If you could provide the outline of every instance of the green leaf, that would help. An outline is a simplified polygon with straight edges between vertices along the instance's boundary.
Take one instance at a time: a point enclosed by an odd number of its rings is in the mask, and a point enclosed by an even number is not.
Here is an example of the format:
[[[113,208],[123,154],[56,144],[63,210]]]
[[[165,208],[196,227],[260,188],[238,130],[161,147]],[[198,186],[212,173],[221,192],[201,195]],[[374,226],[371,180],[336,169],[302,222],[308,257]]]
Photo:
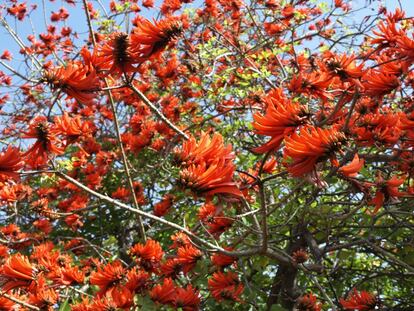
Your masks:
[[[274,305],[271,307],[271,311],[285,311],[288,310],[279,305]]]
[[[69,300],[69,299],[70,298],[66,299],[64,303],[59,307],[59,311],[70,311],[71,307],[70,309]]]

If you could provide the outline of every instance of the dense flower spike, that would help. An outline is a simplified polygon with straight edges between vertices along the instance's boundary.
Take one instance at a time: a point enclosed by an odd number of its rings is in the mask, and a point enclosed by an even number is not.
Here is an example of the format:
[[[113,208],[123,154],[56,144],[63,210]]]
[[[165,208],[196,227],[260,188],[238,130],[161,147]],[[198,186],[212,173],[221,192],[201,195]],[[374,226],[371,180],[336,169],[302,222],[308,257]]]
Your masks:
[[[201,302],[200,299],[200,295],[198,291],[194,289],[191,285],[189,285],[185,288],[177,288],[176,291],[176,295],[173,302],[174,307],[178,309],[182,309],[184,311],[195,311],[199,310],[199,306]]]
[[[369,96],[382,96],[387,94],[399,87],[400,83],[398,77],[392,74],[382,72],[378,71],[370,71],[364,76],[366,81],[363,85],[365,89],[364,93]]]
[[[102,267],[98,267],[98,271],[92,273],[90,277],[90,283],[99,286],[100,290],[100,293],[105,293],[107,290],[116,285],[124,278],[126,272],[120,261],[115,261],[115,262],[107,264]]]
[[[270,151],[275,151],[278,149],[284,138],[291,134],[301,125],[305,124],[308,118],[309,114],[306,107],[298,103],[293,103],[284,96],[281,89],[276,89],[269,93],[263,100],[267,107],[265,116],[257,112],[254,116],[253,126],[257,134],[269,136],[272,138],[267,143],[262,146],[253,149],[254,152],[263,153]]]
[[[48,155],[51,154],[59,155],[63,153],[64,150],[61,145],[61,141],[55,136],[51,130],[51,126],[47,121],[46,117],[42,116],[37,116],[30,122],[28,131],[24,133],[23,138],[32,138],[36,139],[36,141],[29,150],[25,153],[26,161],[30,166],[34,168],[45,165],[48,159]]]
[[[406,178],[405,176],[399,178],[396,176],[394,176],[385,182],[380,174],[377,178],[375,185],[376,185],[377,189],[375,196],[369,203],[376,206],[372,212],[375,215],[382,206],[383,206],[384,202],[388,202],[394,200],[399,197],[406,195],[404,192],[400,192],[398,189],[404,182]]]
[[[24,163],[21,156],[20,150],[16,147],[8,146],[7,149],[3,149],[0,155],[0,181],[5,181],[10,179],[19,180],[19,175],[17,172],[23,167]]]
[[[345,140],[345,136],[335,128],[329,128],[325,129],[310,126],[302,128],[299,135],[295,133],[290,137],[285,140],[286,147],[284,151],[286,156],[291,158],[293,162],[288,166],[289,172],[294,176],[301,176],[310,172],[315,169],[315,165],[320,161],[324,159],[331,159],[335,160],[335,152],[339,150],[342,144]]]
[[[131,43],[138,46],[139,56],[144,60],[149,57],[153,58],[157,58],[164,49],[175,40],[177,36],[181,34],[182,30],[182,26],[177,19],[171,17],[158,21],[154,21],[152,24],[148,19],[141,18],[137,21],[137,25],[134,29],[131,35]]]
[[[35,279],[36,268],[31,264],[27,257],[17,254],[8,258],[0,270],[3,281],[1,286],[2,290],[6,292],[16,287],[26,287],[30,285]]]
[[[159,265],[164,253],[159,242],[152,240],[148,240],[145,245],[139,243],[131,248],[130,253],[135,256],[135,259],[140,266],[147,271],[154,271]]]
[[[296,307],[298,311],[320,311],[323,309],[322,308],[321,304],[317,301],[317,297],[311,293],[310,293],[303,296],[298,299]]]
[[[343,298],[340,299],[340,302],[343,308],[347,310],[356,310],[365,311],[374,310],[378,303],[377,298],[371,293],[364,291],[362,291],[358,292],[355,288],[351,294],[350,294],[346,300]]]
[[[45,74],[45,80],[50,84],[53,89],[60,89],[68,95],[73,98],[84,104],[90,104],[96,96],[95,92],[100,89],[100,82],[95,69],[91,66],[84,65],[83,63],[74,61],[66,63],[66,66],[61,66],[48,69]]]
[[[218,134],[213,135],[212,139],[206,134],[202,132],[200,141],[198,142],[192,137],[187,141],[183,143],[183,147],[175,149],[177,161],[184,167],[180,173],[180,183],[184,186],[192,190],[195,194],[207,197],[211,197],[216,194],[227,195],[238,197],[242,197],[242,193],[238,188],[233,180],[233,175],[236,168],[232,162],[234,156],[230,145],[224,146],[222,136]]]
[[[114,33],[109,36],[108,40],[104,41],[102,45],[100,45],[96,52],[96,58],[94,64],[100,68],[106,71],[110,74],[116,74],[131,73],[137,70],[136,64],[140,63],[139,52],[136,44],[134,43],[135,47],[132,46],[130,36],[125,33]]]
[[[225,299],[233,300],[238,302],[240,300],[240,296],[244,289],[244,286],[240,282],[238,277],[236,273],[232,272],[223,273],[221,272],[215,272],[212,276],[208,281],[208,287],[213,297],[218,301]]]
[[[163,284],[159,284],[157,285],[151,290],[150,295],[152,300],[161,304],[169,304],[173,302],[175,298],[175,286],[171,278],[165,278],[163,282]]]
[[[360,159],[357,153],[355,155],[352,161],[347,165],[345,165],[339,168],[339,172],[348,177],[356,177],[358,173],[362,168],[363,167],[365,162],[364,159]]]

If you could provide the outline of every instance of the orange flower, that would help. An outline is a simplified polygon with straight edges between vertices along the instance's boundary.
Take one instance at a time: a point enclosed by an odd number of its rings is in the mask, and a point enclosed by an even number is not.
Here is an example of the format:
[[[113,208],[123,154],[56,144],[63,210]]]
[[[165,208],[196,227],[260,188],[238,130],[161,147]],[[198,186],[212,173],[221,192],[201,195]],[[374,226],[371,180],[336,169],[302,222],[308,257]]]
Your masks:
[[[329,157],[333,160],[335,160],[334,152],[338,150],[341,146],[343,141],[345,140],[345,136],[336,129],[334,128],[329,128],[325,129],[309,126],[302,129],[299,135],[295,132],[291,137],[286,138],[285,143],[286,147],[284,151],[286,156],[292,158],[293,162],[288,167],[288,171],[294,176],[301,176],[315,169],[317,162]]]
[[[222,268],[227,267],[236,263],[237,258],[235,257],[219,253],[215,253],[215,254],[211,256],[211,260],[212,264],[222,269]],[[230,248],[226,248],[228,251],[233,250]]]
[[[6,292],[13,288],[18,287],[24,286],[25,287],[29,286],[34,279],[35,274],[37,270],[30,262],[27,257],[20,254],[16,254],[7,258],[6,262],[1,268],[1,273],[2,277],[6,279],[2,286],[2,290]]]
[[[131,38],[125,33],[117,32],[110,35],[107,41],[103,42],[103,44],[98,47],[96,51],[96,60],[94,64],[105,70],[110,74],[115,74],[130,73],[136,71],[137,67],[135,65],[140,62],[138,47],[134,44],[135,48],[131,43]]]
[[[347,165],[340,167],[338,171],[345,176],[350,177],[355,177],[364,165],[365,162],[364,159],[360,159],[357,153],[355,155],[352,161]]]
[[[40,278],[37,282],[35,288],[29,292],[28,302],[32,305],[38,306],[42,310],[48,310],[52,311],[54,306],[57,302],[59,297],[57,291],[47,287],[45,278]]]
[[[189,188],[197,195],[208,197],[211,197],[216,194],[229,195],[237,197],[244,197],[232,179],[235,168],[233,163],[221,159],[208,166],[204,161],[196,165],[192,165],[180,172],[180,183],[185,187]]]
[[[208,232],[217,238],[228,229],[229,229],[234,221],[230,218],[225,216],[221,209],[219,209],[214,205],[210,203],[207,203],[201,207],[198,214],[198,218],[205,224],[208,226]]]
[[[378,36],[377,37],[371,40],[371,44],[379,44],[379,49],[382,49],[388,47],[394,47],[397,41],[397,39],[404,35],[404,31],[400,29],[399,31],[397,28],[395,22],[390,19],[387,19],[386,23],[382,21],[379,23],[378,27],[379,31],[373,31],[373,33]]]
[[[127,287],[123,286],[117,286],[112,289],[106,293],[106,298],[108,298],[108,300],[112,300],[113,302],[117,307],[118,308],[126,310],[130,310],[130,309],[134,303],[133,300],[134,295],[133,294]]]
[[[129,289],[132,292],[140,293],[141,292],[147,288],[150,275],[144,271],[140,270],[136,267],[132,268],[134,269],[129,270],[126,276],[126,280],[125,287]]]
[[[64,150],[61,146],[61,141],[53,134],[47,121],[46,117],[42,116],[37,116],[30,122],[28,131],[24,133],[23,138],[33,138],[37,139],[34,145],[24,154],[27,160],[26,160],[29,165],[34,168],[45,165],[48,159],[48,154],[52,153],[58,155],[62,154]]]
[[[20,150],[17,148],[9,145],[5,151],[4,148],[0,154],[0,181],[5,181],[10,178],[17,180],[19,179],[19,174],[15,173],[22,168],[24,164],[22,160]]]
[[[186,234],[182,232],[179,232],[171,236],[171,241],[172,239],[173,243],[170,247],[171,248],[177,248],[188,245],[192,245],[191,244],[189,237]]]
[[[178,275],[182,270],[182,265],[178,260],[177,258],[170,258],[160,266],[161,273],[162,275],[167,277],[176,278]]]
[[[116,261],[112,263],[109,263],[103,267],[98,267],[98,271],[92,273],[90,277],[90,283],[94,285],[98,285],[100,288],[100,294],[105,293],[109,289],[114,286],[115,286],[121,282],[125,275],[125,270],[120,261]]]
[[[229,144],[224,146],[224,140],[221,134],[217,133],[213,134],[212,139],[206,132],[201,132],[201,136],[199,141],[197,142],[195,138],[191,137],[183,143],[182,148],[176,147],[174,151],[176,159],[179,165],[186,165],[195,164],[199,163],[203,161],[210,165],[213,162],[218,158],[222,158],[226,160],[234,160],[234,155],[232,151],[232,146]]]
[[[365,311],[374,310],[377,305],[378,302],[376,297],[372,294],[368,292],[364,291],[358,292],[355,288],[351,294],[350,294],[346,300],[343,298],[340,299],[340,305],[347,310],[356,310]]]
[[[195,290],[192,286],[193,285],[189,285],[185,288],[177,288],[173,304],[175,308],[185,311],[195,311],[199,310],[200,300],[200,296],[199,292]]]
[[[409,37],[405,35],[401,35],[401,36],[397,38],[397,47],[400,54],[407,59],[412,62],[414,59],[414,40],[410,39]]]
[[[398,188],[405,182],[406,176],[399,178],[395,176],[388,180],[389,181],[384,181],[381,175],[378,175],[376,182],[377,189],[375,197],[368,203],[375,206],[374,212],[370,212],[370,214],[375,215],[382,206],[383,206],[384,202],[395,200],[395,198],[400,197],[407,194],[404,192],[399,192]]]
[[[382,111],[382,113],[371,113],[364,115],[357,119],[354,126],[351,127],[351,131],[357,134],[357,139],[362,145],[366,145],[371,146],[377,143],[380,143],[386,145],[394,145],[399,139],[402,133],[402,131],[399,114],[389,113],[386,111]]]
[[[65,112],[64,115],[54,118],[54,125],[51,131],[59,135],[64,135],[67,140],[67,144],[71,143],[75,141],[82,136],[88,136],[91,131],[88,124],[81,121],[81,117],[78,115],[73,118],[69,116],[67,112]]]
[[[154,271],[159,265],[164,253],[162,249],[160,244],[156,241],[148,239],[145,245],[139,243],[135,245],[130,249],[130,253],[135,256],[136,260],[141,267],[147,271]]]
[[[72,267],[68,266],[61,269],[60,268],[60,273],[61,275],[59,280],[58,283],[64,285],[69,286],[67,285],[82,284],[84,281],[85,274],[77,267]]]
[[[168,304],[173,302],[175,298],[175,286],[171,278],[165,278],[162,285],[160,284],[156,285],[150,292],[150,296],[152,300],[158,303],[164,304]]]
[[[323,100],[333,99],[334,95],[327,90],[333,82],[332,76],[330,74],[322,72],[313,72],[311,73],[300,73],[297,75],[293,76],[288,87],[289,91],[299,94],[303,94],[312,98],[319,98]]]
[[[45,74],[45,80],[50,84],[53,89],[60,89],[70,96],[82,103],[87,104],[92,102],[96,95],[96,91],[100,89],[100,82],[95,70],[92,66],[88,66],[78,61],[72,61],[63,66],[55,67],[48,70]]]
[[[364,76],[365,82],[363,83],[364,89],[364,94],[368,96],[383,96],[391,92],[400,86],[400,81],[396,75],[383,72],[375,70],[371,70]]]
[[[332,74],[337,76],[343,81],[348,81],[352,79],[357,79],[361,77],[364,73],[363,64],[357,65],[355,61],[356,56],[352,54],[349,56],[345,53],[340,56],[335,54],[332,58],[329,58],[326,62],[326,70]]]
[[[174,196],[170,194],[166,194],[162,199],[162,200],[154,205],[154,215],[158,216],[159,217],[164,216],[168,211],[172,205],[173,204]]]
[[[233,181],[233,176],[235,168],[232,162],[234,155],[232,151],[231,145],[225,146],[221,135],[217,133],[213,135],[212,139],[206,134],[202,132],[201,138],[198,142],[192,137],[188,140],[184,142],[182,148],[177,147],[174,151],[177,161],[181,166],[185,166],[180,173],[180,180],[182,185],[192,190],[194,194],[207,197],[211,197],[216,194],[224,194],[238,197],[242,197],[242,193]]]
[[[311,293],[310,293],[303,296],[302,296],[298,299],[296,307],[298,311],[318,311],[322,310],[320,302],[319,304],[316,297]]]
[[[177,36],[181,34],[182,30],[182,27],[176,18],[170,17],[160,21],[152,23],[149,20],[142,18],[137,22],[137,26],[131,35],[131,42],[135,45],[139,46],[140,57],[144,60],[147,58],[157,58],[163,50],[175,40]]]
[[[276,151],[280,146],[284,138],[294,132],[298,126],[306,123],[309,113],[305,106],[298,103],[293,103],[284,96],[280,88],[269,93],[263,100],[267,105],[266,115],[258,113],[254,114],[253,119],[254,117],[253,127],[256,134],[268,136],[272,137],[267,143],[259,147],[253,149],[254,152],[261,153],[265,153],[269,151]]]
[[[177,257],[178,262],[182,265],[182,269],[185,274],[186,274],[191,270],[192,270],[199,259],[201,259],[202,255],[201,251],[194,247],[190,245],[191,246],[186,246],[178,248],[177,255],[178,253],[178,259]]]
[[[217,272],[212,275],[212,277],[208,279],[208,287],[212,295],[217,301],[221,301],[225,299],[231,300],[240,301],[240,296],[244,290],[244,286],[240,282],[236,273],[232,272],[227,272],[225,273],[221,272]]]

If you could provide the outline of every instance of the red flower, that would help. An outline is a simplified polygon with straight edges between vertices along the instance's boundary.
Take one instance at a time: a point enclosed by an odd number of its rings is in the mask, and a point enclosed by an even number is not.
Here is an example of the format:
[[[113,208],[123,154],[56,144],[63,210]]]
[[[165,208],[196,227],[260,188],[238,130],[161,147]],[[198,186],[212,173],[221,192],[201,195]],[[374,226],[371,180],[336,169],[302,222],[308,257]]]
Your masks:
[[[154,205],[154,215],[161,217],[165,215],[173,204],[174,196],[170,194],[166,194],[162,199],[162,200]]]
[[[5,263],[0,270],[2,277],[6,279],[2,286],[2,290],[6,292],[13,288],[18,287],[24,286],[25,287],[29,286],[34,279],[35,274],[37,270],[30,262],[27,257],[19,254],[8,257]]]
[[[50,84],[53,89],[62,89],[66,94],[82,103],[87,104],[92,102],[96,95],[96,91],[100,89],[100,82],[95,70],[92,66],[88,66],[78,61],[67,62],[66,66],[62,66],[49,69],[45,76],[46,81]]]
[[[383,96],[391,92],[400,86],[400,80],[396,75],[388,73],[375,70],[371,70],[364,76],[365,82],[363,83],[364,89],[364,94],[368,96]]]
[[[211,256],[211,260],[212,264],[220,268],[228,267],[229,266],[235,263],[236,263],[237,257],[235,257],[219,253],[215,253],[215,254]],[[227,250],[232,250],[229,248],[227,248]]]
[[[81,121],[81,117],[78,115],[72,118],[65,112],[63,116],[55,117],[54,120],[54,125],[52,131],[54,133],[65,136],[67,140],[67,144],[71,143],[77,140],[80,136],[85,136],[85,137],[89,135],[91,131],[88,124]]]
[[[298,311],[319,311],[323,309],[321,309],[321,305],[322,304],[318,303],[316,296],[315,296],[311,293],[302,296],[298,299],[296,307]]]
[[[163,276],[174,278],[176,278],[178,275],[182,270],[182,265],[178,259],[176,258],[171,258],[169,259],[161,265],[160,269]]]
[[[171,278],[165,278],[162,285],[160,284],[156,285],[150,292],[150,296],[152,300],[158,303],[163,304],[169,304],[173,302],[175,298],[175,286]]]
[[[201,251],[196,248],[192,246],[186,246],[178,248],[177,254],[178,252],[178,259],[177,257],[178,262],[182,265],[182,269],[185,274],[187,273],[194,268],[195,265],[198,260],[201,259],[202,255]]]
[[[183,288],[176,288],[176,292],[173,304],[175,308],[180,309],[184,311],[194,311],[199,310],[200,300],[200,296],[199,292],[194,289],[191,285],[188,285],[185,289]]]
[[[304,105],[297,103],[293,103],[284,96],[280,88],[269,93],[263,100],[267,105],[266,115],[258,113],[254,114],[253,119],[254,117],[253,127],[256,134],[268,136],[272,137],[267,143],[259,147],[253,149],[254,152],[261,153],[265,153],[269,151],[276,151],[279,147],[285,137],[289,135],[295,131],[297,127],[305,123],[309,115],[309,113]]]
[[[19,149],[9,145],[5,151],[4,148],[0,154],[0,181],[5,181],[10,178],[17,180],[19,179],[19,174],[15,173],[23,167],[24,163],[23,163]]]
[[[137,292],[137,293],[141,292],[147,288],[148,282],[150,277],[149,274],[143,271],[139,271],[136,267],[128,271],[128,272],[126,276],[127,282],[126,280],[125,287],[126,287],[132,292]]]
[[[342,298],[341,297],[340,302],[343,307],[344,308],[348,310],[359,310],[363,311],[374,310],[378,303],[377,298],[372,294],[368,292],[364,291],[358,292],[355,288],[352,293],[348,296],[347,300],[346,300]]]
[[[224,144],[224,140],[221,134],[217,133],[213,134],[212,138],[206,133],[202,132],[198,142],[193,136],[184,142],[181,148],[177,147],[174,151],[176,159],[179,165],[183,166],[187,166],[193,164],[197,164],[203,162],[210,164],[218,159],[222,159],[229,161],[234,159],[234,155],[232,151],[232,147],[230,144],[226,145]]]
[[[208,287],[212,295],[217,301],[221,301],[227,299],[236,301],[240,301],[239,297],[242,293],[245,287],[240,282],[236,273],[232,272],[222,273],[224,272],[217,272],[212,275],[212,277],[208,279]]]
[[[171,236],[171,241],[172,239],[173,243],[170,247],[171,248],[177,248],[185,246],[191,245],[190,239],[189,238],[185,233],[179,232]]]
[[[187,168],[182,170],[180,173],[180,183],[185,187],[189,188],[197,195],[208,197],[211,197],[216,194],[228,195],[238,197],[243,197],[243,195],[233,180],[233,175],[235,170],[234,163],[220,159],[208,165],[204,161],[196,165],[191,165]]]
[[[362,168],[363,167],[365,162],[364,159],[360,159],[357,153],[355,155],[352,161],[347,165],[340,167],[338,171],[345,176],[350,177],[355,177]]]
[[[376,183],[377,189],[375,197],[368,203],[375,206],[375,210],[369,213],[375,215],[382,206],[383,206],[384,202],[388,202],[390,200],[395,200],[395,198],[403,196],[407,193],[403,192],[399,192],[398,188],[404,183],[406,178],[405,176],[398,178],[395,176],[385,182],[380,174],[377,178]]]
[[[102,267],[98,267],[98,271],[92,273],[90,277],[90,284],[96,285],[100,287],[100,293],[104,293],[112,287],[117,285],[121,282],[125,275],[125,270],[120,261],[116,261],[112,263],[109,263]]]
[[[12,311],[19,310],[19,306],[13,301],[5,297],[0,297],[0,310],[7,311]]]
[[[48,159],[48,155],[51,153],[58,155],[62,154],[64,150],[61,146],[61,141],[53,134],[47,121],[46,117],[42,116],[37,116],[30,122],[28,131],[24,133],[23,138],[33,138],[37,139],[34,145],[24,154],[27,162],[31,167],[36,168],[45,165]]]
[[[357,79],[361,77],[364,73],[363,64],[356,65],[355,60],[357,58],[354,54],[349,56],[346,54],[342,54],[341,56],[335,55],[327,60],[325,65],[327,71],[334,75],[338,76],[342,81],[349,81],[352,79]]]
[[[165,48],[174,41],[177,36],[182,32],[182,27],[178,21],[174,18],[170,17],[157,22],[151,23],[149,20],[142,18],[137,22],[137,26],[131,35],[131,42],[139,47],[140,58],[145,59],[150,57],[154,58],[158,57]]]
[[[135,256],[135,259],[141,267],[147,271],[154,271],[159,265],[164,253],[162,249],[160,244],[156,241],[152,240],[147,240],[145,245],[139,243],[135,245],[130,249],[130,253]]]
[[[291,157],[293,161],[288,167],[288,171],[294,176],[301,176],[315,169],[315,164],[325,158],[329,158],[334,159],[334,152],[338,150],[345,139],[345,136],[335,128],[329,128],[325,129],[309,126],[302,129],[299,135],[295,133],[285,140],[285,156]]]
[[[141,61],[139,57],[140,54],[138,49],[139,45],[132,44],[130,36],[125,33],[118,32],[110,35],[108,40],[104,42],[101,46],[99,46],[96,52],[96,58],[95,65],[105,70],[110,74],[115,74],[130,73],[136,71],[137,67],[135,65]]]

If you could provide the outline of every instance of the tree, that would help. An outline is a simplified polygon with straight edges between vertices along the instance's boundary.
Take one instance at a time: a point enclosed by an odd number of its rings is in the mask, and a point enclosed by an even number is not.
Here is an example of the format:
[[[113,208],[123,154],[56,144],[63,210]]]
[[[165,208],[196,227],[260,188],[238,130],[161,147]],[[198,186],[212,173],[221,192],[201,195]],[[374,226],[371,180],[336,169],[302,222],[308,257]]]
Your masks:
[[[0,198],[1,202],[0,245],[0,309],[5,310],[233,310],[413,310],[412,289],[414,285],[413,200],[414,190],[413,19],[400,8],[392,10],[374,1],[352,5],[341,0],[323,2],[306,0],[214,1],[199,2],[164,0],[157,9],[152,0],[110,2],[109,9],[100,1],[69,1],[37,4],[9,0],[3,3],[0,20],[7,37],[7,48],[1,56],[1,109]],[[43,29],[37,16],[40,12],[47,27]]]

